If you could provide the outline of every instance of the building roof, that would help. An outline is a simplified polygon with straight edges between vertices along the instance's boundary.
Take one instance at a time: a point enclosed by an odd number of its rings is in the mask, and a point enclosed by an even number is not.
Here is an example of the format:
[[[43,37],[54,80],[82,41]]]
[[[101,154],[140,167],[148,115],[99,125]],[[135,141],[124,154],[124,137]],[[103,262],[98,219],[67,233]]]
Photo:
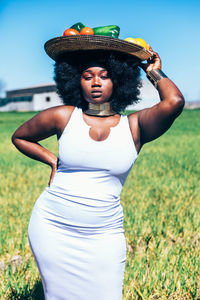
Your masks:
[[[53,92],[57,90],[56,85],[55,83],[49,83],[49,84],[33,86],[21,89],[11,90],[6,92],[6,98],[23,97],[29,96],[33,96],[34,94],[50,92]]]

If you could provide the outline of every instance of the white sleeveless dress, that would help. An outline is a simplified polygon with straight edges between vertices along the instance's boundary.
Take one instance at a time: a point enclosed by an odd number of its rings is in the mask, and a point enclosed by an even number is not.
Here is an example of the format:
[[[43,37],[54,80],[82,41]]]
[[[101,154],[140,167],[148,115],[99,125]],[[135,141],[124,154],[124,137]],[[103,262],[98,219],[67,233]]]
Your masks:
[[[120,121],[116,126],[111,128],[109,136],[103,141],[94,141],[89,134],[90,127],[85,123],[81,109],[75,108],[68,123],[59,140],[59,165],[52,184],[39,197],[34,207],[30,221],[28,233],[30,245],[40,272],[46,300],[121,300],[126,256],[126,246],[123,227],[123,212],[120,202],[120,193],[126,178],[132,166],[137,158],[137,154],[130,130],[127,116],[121,116]]]

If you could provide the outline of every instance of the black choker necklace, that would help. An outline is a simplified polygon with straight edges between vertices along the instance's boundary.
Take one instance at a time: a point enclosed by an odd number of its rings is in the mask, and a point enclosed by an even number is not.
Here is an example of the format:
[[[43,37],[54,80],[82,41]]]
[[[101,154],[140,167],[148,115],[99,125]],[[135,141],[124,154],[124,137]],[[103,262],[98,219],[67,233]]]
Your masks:
[[[87,115],[98,116],[111,116],[116,114],[116,112],[112,110],[109,102],[108,102],[101,104],[97,104],[89,103],[89,106],[87,110],[85,111],[84,111]]]

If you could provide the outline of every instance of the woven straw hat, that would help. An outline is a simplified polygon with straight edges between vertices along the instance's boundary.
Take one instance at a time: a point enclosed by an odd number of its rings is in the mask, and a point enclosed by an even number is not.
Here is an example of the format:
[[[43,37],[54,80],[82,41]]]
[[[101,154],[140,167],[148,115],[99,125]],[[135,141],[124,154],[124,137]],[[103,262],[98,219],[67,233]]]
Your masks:
[[[106,36],[98,35],[71,35],[69,36],[62,36],[51,39],[46,42],[44,46],[46,52],[53,60],[57,60],[58,56],[65,53],[73,51],[82,50],[105,50],[116,51],[131,55],[138,57],[142,61],[147,59],[152,56],[152,52],[147,50],[141,46],[116,38]]]

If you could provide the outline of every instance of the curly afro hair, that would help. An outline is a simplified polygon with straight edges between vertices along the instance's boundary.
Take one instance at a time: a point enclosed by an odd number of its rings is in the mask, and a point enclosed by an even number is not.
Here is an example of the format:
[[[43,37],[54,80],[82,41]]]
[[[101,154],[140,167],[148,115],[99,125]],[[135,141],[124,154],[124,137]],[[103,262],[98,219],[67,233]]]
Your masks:
[[[90,66],[103,66],[108,72],[108,74],[113,83],[113,92],[110,100],[112,109],[118,112],[123,111],[129,105],[138,102],[140,93],[139,88],[141,87],[140,70],[139,66],[140,60],[133,56],[112,51],[102,51],[78,51],[60,56],[55,63],[55,72],[54,79],[57,85],[58,93],[65,105],[70,105],[75,106],[84,110],[88,108],[88,104],[83,98],[81,89],[80,80],[82,72]]]

